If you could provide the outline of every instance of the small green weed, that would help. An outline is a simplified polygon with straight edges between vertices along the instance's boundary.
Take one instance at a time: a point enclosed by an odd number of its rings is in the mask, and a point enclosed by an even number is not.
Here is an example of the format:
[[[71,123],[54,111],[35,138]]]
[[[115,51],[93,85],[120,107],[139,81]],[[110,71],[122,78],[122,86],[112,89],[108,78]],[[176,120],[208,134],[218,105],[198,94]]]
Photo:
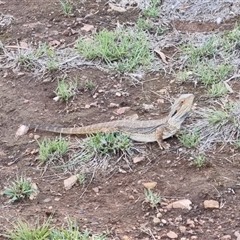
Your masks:
[[[60,137],[54,140],[43,138],[45,139],[41,142],[37,141],[39,148],[39,159],[43,162],[52,157],[55,157],[61,155],[67,151],[68,143],[67,141]]]
[[[233,30],[226,30],[224,33],[224,38],[226,38],[230,40],[231,41],[235,42],[239,42],[240,38],[240,31],[238,23],[236,22]]]
[[[131,143],[127,135],[120,132],[111,132],[107,133],[99,133],[92,135],[86,139],[84,141],[84,148],[89,149],[90,152],[94,152],[102,154],[106,154],[110,152],[112,152],[115,154],[119,152],[129,151],[131,144]]]
[[[21,220],[18,220],[17,222],[13,224],[13,228],[12,230],[8,229],[6,235],[2,235],[12,240],[43,240],[50,239],[50,233],[51,231],[49,226],[50,222],[49,220],[40,225],[39,223],[35,224],[36,225],[31,225],[28,223]]]
[[[153,27],[151,22],[149,21],[151,20],[146,19],[139,17],[141,18],[138,18],[136,26],[138,30],[149,30]]]
[[[214,125],[218,123],[220,123],[222,122],[223,125],[226,121],[230,120],[231,117],[229,113],[228,109],[223,109],[219,110],[214,108],[215,109],[211,109],[210,113],[207,115],[207,119],[210,125]]]
[[[86,79],[84,82],[84,84],[83,84],[85,89],[89,90],[93,90],[95,87],[96,86],[94,82],[90,80]]]
[[[235,141],[234,144],[237,148],[240,148],[240,139],[239,139]]]
[[[51,218],[50,218],[42,224],[37,223],[33,225],[28,223],[24,221],[19,220],[15,223],[13,225],[13,229],[7,229],[7,233],[1,236],[7,237],[8,239],[15,240],[48,240],[46,239],[53,240],[104,240],[108,234],[108,232],[103,234],[97,235],[90,234],[88,230],[86,230],[82,233],[79,229],[78,225],[76,221],[71,221],[68,217],[67,222],[67,227],[54,228],[50,227],[50,224]]]
[[[52,58],[56,56],[56,54],[54,50],[51,46],[46,43],[43,43],[36,51],[36,56],[39,56],[37,57],[44,55],[44,54],[47,55],[47,56]]]
[[[69,0],[61,1],[62,0],[58,1],[60,2],[62,9],[64,15],[68,17],[71,16],[73,8],[72,4]]]
[[[81,185],[82,184],[85,182],[85,174],[79,174],[77,175],[78,181]]]
[[[17,61],[23,65],[24,66],[28,68],[28,67],[32,66],[32,62],[34,57],[32,53],[26,54],[28,53],[20,53],[18,56]]]
[[[188,69],[184,69],[184,70],[177,73],[175,75],[176,78],[184,82],[184,80],[185,82],[188,78],[192,73],[193,72],[186,70]]]
[[[232,68],[232,66],[227,64],[221,64],[217,66],[214,64],[208,62],[205,63],[199,64],[195,69],[195,71],[200,78],[201,82],[206,85],[208,85],[220,82],[221,81],[226,77]]]
[[[53,71],[58,69],[58,65],[55,59],[48,59],[46,62],[46,69],[50,71]]]
[[[212,57],[215,52],[217,51],[217,47],[216,40],[214,37],[212,37],[202,44],[203,45],[197,46],[197,47],[191,44],[186,45],[182,46],[182,47],[183,52],[187,53],[187,56],[188,54],[190,64],[194,65],[201,61],[204,58],[208,58]]]
[[[59,229],[54,229],[51,231],[50,238],[52,240],[75,240],[91,240],[89,239],[96,240],[103,240],[106,238],[107,234],[94,235],[90,234],[88,230],[85,230],[82,234],[80,231],[77,223],[75,220],[74,222],[69,219],[67,219],[67,227],[63,227]]]
[[[89,59],[94,59],[98,58],[103,60],[107,64],[111,67],[121,72],[126,71],[132,71],[139,66],[147,66],[150,64],[152,57],[149,48],[147,40],[144,32],[140,31],[133,31],[129,29],[117,29],[113,31],[106,30],[104,29],[95,34],[92,39],[85,39],[79,38],[77,41],[75,46],[79,53]]]
[[[194,130],[190,132],[186,131],[181,131],[179,136],[178,137],[179,141],[186,147],[188,148],[195,147],[198,145],[199,139],[199,134],[197,129]]]
[[[12,181],[11,185],[2,192],[5,195],[9,198],[10,198],[12,202],[16,201],[23,198],[28,197],[34,192],[36,191],[36,189],[32,187],[31,181],[26,178],[22,176],[18,177],[17,175],[16,180]]]
[[[142,10],[143,15],[147,17],[151,17],[155,18],[158,17],[159,13],[158,8],[159,0],[152,0],[147,8]]]
[[[205,154],[200,154],[196,156],[195,157],[191,164],[194,166],[198,167],[199,168],[203,167],[205,165],[205,161],[206,159]]]
[[[228,92],[228,90],[224,84],[223,82],[218,82],[220,83],[213,84],[208,88],[207,93],[212,96],[215,97],[220,97],[224,95]]]
[[[70,80],[68,84],[65,80],[65,77],[61,78],[63,79],[58,80],[58,84],[56,90],[54,92],[58,97],[66,101],[67,101],[72,97],[75,95],[77,88],[77,79]]]
[[[157,35],[161,35],[165,33],[169,28],[165,27],[157,27],[156,30]]]
[[[151,189],[148,188],[144,189],[144,191],[145,198],[144,202],[149,203],[152,208],[154,208],[161,202],[161,198],[159,194],[153,192]]]

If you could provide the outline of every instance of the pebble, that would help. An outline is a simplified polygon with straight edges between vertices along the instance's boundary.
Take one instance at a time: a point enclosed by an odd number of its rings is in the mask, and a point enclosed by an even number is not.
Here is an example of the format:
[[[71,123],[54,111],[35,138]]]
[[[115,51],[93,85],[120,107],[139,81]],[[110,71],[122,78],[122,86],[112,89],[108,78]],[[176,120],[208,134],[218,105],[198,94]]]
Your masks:
[[[181,233],[185,233],[186,231],[186,227],[184,226],[179,226],[179,229]]]
[[[196,227],[195,226],[195,224],[193,220],[189,219],[187,219],[187,225],[188,225],[192,228]]]
[[[153,219],[153,223],[156,224],[160,223],[161,222],[159,218],[155,217]]]
[[[170,230],[167,234],[167,238],[168,237],[171,239],[177,239],[178,237],[178,236],[175,232],[171,231]]]
[[[230,240],[231,238],[231,236],[230,235],[226,235],[222,237],[221,236],[221,240]]]
[[[131,238],[126,235],[125,235],[121,237],[121,240],[131,240]]]
[[[203,204],[205,209],[219,209],[219,202],[214,200],[205,200]]]
[[[164,219],[161,219],[161,221],[164,225],[165,224],[168,222]]]

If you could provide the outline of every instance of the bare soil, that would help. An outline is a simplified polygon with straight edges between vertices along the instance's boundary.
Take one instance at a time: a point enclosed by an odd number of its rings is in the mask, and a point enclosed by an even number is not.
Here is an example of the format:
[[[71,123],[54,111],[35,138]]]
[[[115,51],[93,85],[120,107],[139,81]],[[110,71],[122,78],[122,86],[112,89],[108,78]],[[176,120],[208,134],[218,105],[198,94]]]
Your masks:
[[[81,229],[87,229],[94,233],[100,233],[107,230],[111,231],[108,239],[169,239],[166,234],[172,231],[178,235],[178,239],[236,239],[237,232],[240,228],[239,185],[236,184],[240,181],[239,162],[240,156],[238,150],[226,147],[206,154],[208,165],[200,169],[190,166],[191,152],[183,147],[175,136],[167,141],[171,144],[171,149],[161,151],[156,143],[146,145],[147,156],[144,161],[132,165],[132,171],[120,172],[116,173],[112,176],[104,175],[100,177],[96,176],[89,185],[76,185],[71,189],[66,191],[63,186],[63,181],[67,176],[49,168],[42,177],[35,154],[24,154],[27,150],[37,148],[36,143],[31,141],[28,135],[17,139],[15,133],[19,125],[26,122],[50,124],[66,126],[85,125],[129,116],[137,113],[141,119],[160,118],[166,115],[169,109],[170,103],[165,100],[163,104],[158,100],[162,98],[156,94],[165,89],[171,98],[187,92],[196,94],[196,103],[201,106],[209,104],[200,97],[202,93],[202,88],[194,88],[193,84],[175,82],[173,77],[162,72],[145,75],[143,83],[138,84],[127,76],[101,71],[95,68],[84,67],[80,69],[68,70],[68,77],[78,77],[78,92],[74,99],[67,103],[53,101],[54,93],[57,84],[56,77],[61,76],[63,72],[53,72],[49,74],[51,81],[45,82],[40,79],[32,77],[31,73],[24,70],[22,74],[16,73],[9,69],[0,69],[0,188],[3,189],[18,174],[24,174],[29,177],[38,185],[40,192],[35,201],[25,200],[9,205],[5,196],[0,196],[1,205],[0,222],[0,232],[4,232],[5,227],[11,228],[11,224],[18,216],[34,223],[37,219],[45,219],[53,214],[53,224],[58,225],[64,224],[67,216],[77,220]],[[28,1],[9,0],[0,6],[3,13],[14,15],[14,23],[0,34],[0,40],[6,45],[16,45],[19,40],[34,44],[40,41],[45,42],[64,40],[65,44],[73,44],[79,34],[65,34],[69,29],[80,30],[84,23],[94,25],[97,29],[106,28],[110,29],[115,27],[117,22],[132,22],[137,19],[138,11],[132,10],[122,13],[109,10],[107,1],[98,1],[90,0],[77,6],[72,17],[64,17],[61,13],[60,4],[56,1],[48,0]],[[183,31],[211,31],[216,28],[223,29],[231,29],[237,19],[232,19],[227,23],[216,24],[211,22],[200,25],[194,22],[172,22],[177,29]],[[144,201],[143,187],[142,183],[156,181],[157,185],[154,191],[159,192],[162,197],[162,202],[157,209],[152,209]],[[177,209],[167,210],[166,204],[180,199],[188,199],[192,201],[192,210]],[[120,116],[115,113],[116,109],[108,107],[110,103],[116,103],[122,106],[129,106],[130,110]],[[203,204],[204,200],[216,200],[221,204],[219,209],[204,209]],[[83,82],[87,79],[93,81],[97,86],[96,91],[90,91],[83,88]],[[153,104],[155,108],[149,110],[143,109],[142,104]],[[161,212],[160,223],[154,223],[153,219]],[[47,133],[37,132],[42,137],[56,135]],[[92,103],[96,103],[89,108],[85,106]],[[235,91],[239,85],[235,82]],[[186,227],[184,232],[180,226]],[[85,15],[93,14],[84,19]],[[186,122],[191,121],[191,116]]]

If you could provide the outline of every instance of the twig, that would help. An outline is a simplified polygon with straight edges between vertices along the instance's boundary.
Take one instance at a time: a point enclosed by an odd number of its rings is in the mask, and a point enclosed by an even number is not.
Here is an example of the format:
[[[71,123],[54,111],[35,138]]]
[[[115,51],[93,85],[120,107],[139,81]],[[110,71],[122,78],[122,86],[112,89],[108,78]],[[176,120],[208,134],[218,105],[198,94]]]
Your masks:
[[[235,78],[239,78],[240,76],[240,74],[235,74],[237,75],[234,75],[228,79],[223,82],[227,82],[226,83],[228,82]]]

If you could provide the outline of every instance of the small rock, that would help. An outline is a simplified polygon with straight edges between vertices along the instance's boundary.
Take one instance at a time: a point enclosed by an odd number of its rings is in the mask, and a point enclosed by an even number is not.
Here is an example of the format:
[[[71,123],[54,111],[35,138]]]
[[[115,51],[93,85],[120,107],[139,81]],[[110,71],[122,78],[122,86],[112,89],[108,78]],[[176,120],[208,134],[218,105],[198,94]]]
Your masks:
[[[45,203],[47,203],[51,201],[51,198],[47,198],[42,201]]]
[[[175,232],[171,231],[170,230],[167,234],[167,235],[170,239],[174,239],[178,238],[178,236]]]
[[[52,78],[50,77],[48,77],[42,80],[44,81],[41,82],[48,83],[46,82],[51,82],[52,80]]]
[[[98,187],[94,187],[93,190],[96,194],[97,193],[99,192],[99,188]]]
[[[97,93],[96,92],[93,96],[94,99],[98,97],[99,94]]]
[[[130,200],[134,200],[136,198],[132,195],[130,195],[129,198]]]
[[[121,237],[121,240],[131,240],[131,238],[125,235]]]
[[[57,102],[58,100],[59,102],[60,98],[61,97],[57,96],[52,99]]]
[[[235,231],[234,234],[237,238],[237,240],[240,240],[240,235],[239,231]]]
[[[28,135],[29,139],[34,139],[34,135],[35,134],[31,133]]]
[[[144,187],[148,189],[152,189],[156,187],[157,183],[158,182],[145,182],[147,183],[142,183]]]
[[[219,209],[219,202],[214,200],[205,200],[203,204],[205,209]]]
[[[71,189],[73,185],[77,182],[78,179],[77,175],[72,175],[72,176],[64,180],[64,186],[66,190],[67,190]]]
[[[222,22],[222,18],[220,17],[219,16],[216,20],[216,23],[219,24]]]
[[[164,104],[164,99],[160,98],[161,99],[157,99],[157,104]]]
[[[143,104],[143,109],[148,110],[154,109],[154,108],[153,104]]]
[[[231,238],[231,236],[229,235],[224,235],[226,236],[223,236],[222,235],[221,240],[230,240]]]
[[[70,36],[71,34],[71,33],[70,29],[65,29],[62,33],[62,35],[66,36]]]
[[[194,240],[199,238],[196,236],[191,236],[191,239]]]
[[[162,93],[160,94],[164,94],[168,91],[167,90],[163,88],[163,89],[158,90],[157,92]]]
[[[34,140],[38,140],[40,137],[40,135],[34,134],[34,138],[33,136]]]
[[[181,233],[185,233],[186,231],[186,227],[184,226],[179,226],[179,229]]]
[[[157,218],[161,218],[162,217],[162,213],[158,212],[160,213],[157,213]]]
[[[109,106],[109,108],[112,108],[119,107],[119,104],[114,103],[110,103]]]
[[[159,218],[155,217],[153,219],[153,223],[155,224],[159,224],[161,222]]]
[[[161,221],[164,225],[165,224],[168,222],[164,219],[161,219]]]
[[[118,108],[116,111],[117,114],[120,115],[124,113],[131,108],[129,107],[120,107],[122,108]]]
[[[16,135],[15,133],[16,137],[22,136],[28,132],[29,129],[30,128],[24,125],[21,125],[17,130]]]
[[[144,156],[137,156],[133,158],[133,163],[135,164],[143,161],[145,158]]]
[[[36,190],[32,192],[29,197],[30,200],[34,200],[37,196],[39,193],[38,187],[37,187],[36,183],[31,183],[31,188]]]
[[[193,203],[188,199],[181,199],[183,200],[179,200],[169,204],[168,206],[167,204],[167,209],[178,208],[191,210],[192,207],[190,205]]]
[[[93,30],[94,28],[94,26],[89,24],[84,24],[84,26],[80,29],[83,31],[84,31],[88,32]]]
[[[187,225],[191,227],[192,228],[196,227],[195,226],[195,224],[193,220],[189,219],[187,219]]]

